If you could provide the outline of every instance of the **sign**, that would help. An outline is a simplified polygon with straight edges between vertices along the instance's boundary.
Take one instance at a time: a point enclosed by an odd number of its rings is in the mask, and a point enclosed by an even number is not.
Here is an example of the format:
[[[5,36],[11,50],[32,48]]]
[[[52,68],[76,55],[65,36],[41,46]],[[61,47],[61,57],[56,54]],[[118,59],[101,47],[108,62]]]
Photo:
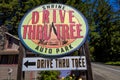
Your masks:
[[[21,21],[19,27],[18,32],[20,39],[24,45],[26,47],[32,51],[39,54],[43,56],[51,57],[55,57],[67,55],[76,50],[80,48],[83,44],[85,42],[88,31],[88,25],[85,18],[84,17],[80,12],[73,8],[67,5],[59,4],[45,4],[47,5],[42,5],[35,8],[28,12]]]
[[[71,56],[67,57],[53,59],[43,58],[36,57],[32,58],[23,58],[23,63],[22,67],[23,71],[30,71],[45,70],[87,70],[86,67],[86,60],[85,56]]]

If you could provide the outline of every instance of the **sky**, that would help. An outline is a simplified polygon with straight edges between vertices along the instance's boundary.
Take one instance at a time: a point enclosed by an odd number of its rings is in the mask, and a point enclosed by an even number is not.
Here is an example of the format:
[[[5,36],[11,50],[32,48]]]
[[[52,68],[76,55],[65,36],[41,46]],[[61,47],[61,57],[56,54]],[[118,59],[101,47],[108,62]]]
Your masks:
[[[65,77],[69,75],[70,75],[71,71],[69,70],[63,70],[59,71],[61,72],[60,77],[63,78],[61,77]]]
[[[114,10],[115,11],[116,11],[120,10],[120,4],[120,0],[110,0],[109,2],[110,6],[111,4]],[[119,1],[119,3],[116,4],[115,1]]]

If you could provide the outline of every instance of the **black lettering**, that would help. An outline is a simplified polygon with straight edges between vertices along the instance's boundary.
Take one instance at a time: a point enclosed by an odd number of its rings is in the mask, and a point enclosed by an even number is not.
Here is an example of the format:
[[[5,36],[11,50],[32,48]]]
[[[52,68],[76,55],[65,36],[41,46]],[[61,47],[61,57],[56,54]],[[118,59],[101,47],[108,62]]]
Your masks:
[[[44,60],[44,68],[46,68],[46,61],[48,60]]]
[[[84,57],[83,59],[82,57],[82,66],[85,67]]]
[[[39,46],[38,46],[34,49],[38,50],[39,48]]]
[[[68,51],[69,50],[68,47],[69,46],[65,46],[65,50]]]
[[[52,58],[50,61],[50,68],[53,68],[52,63],[53,65],[52,60]]]
[[[64,10],[65,8],[65,6],[64,5],[60,5],[56,4],[58,5],[51,4],[51,5],[42,6],[43,10],[53,8],[58,8]]]
[[[43,52],[44,48],[41,47],[40,50],[40,52]]]
[[[52,49],[49,49],[49,54],[53,53],[52,52]]]
[[[44,5],[42,8],[45,9],[46,9]]]
[[[69,59],[66,59],[66,67],[69,67]]]
[[[63,61],[59,60],[59,65],[60,69],[62,66],[62,62]]]
[[[37,68],[40,68],[40,60],[37,60]]]
[[[62,60],[63,64],[62,62],[63,65],[63,69],[65,66],[65,59]]]
[[[62,9],[64,10],[65,6],[64,5]]]
[[[58,66],[58,59],[55,59],[56,63],[56,69]]]
[[[75,59],[75,62],[77,68],[78,66],[78,59]]]
[[[57,5],[54,7],[57,8]]]
[[[41,68],[44,68],[44,60],[41,60]]]
[[[70,44],[69,47],[71,50],[73,48]]]
[[[51,61],[47,60],[47,67],[48,69],[50,64],[48,63]]]
[[[81,57],[79,60],[79,67],[83,67],[81,65]]]
[[[47,48],[45,48],[45,54],[47,52]]]
[[[51,8],[54,8],[54,5],[51,5]]]
[[[50,8],[50,5],[48,5],[47,8]]]
[[[63,50],[65,49],[61,48],[61,53],[65,51]]]
[[[57,48],[56,51],[57,54],[59,52],[59,48]]]
[[[72,65],[74,68],[74,59],[72,59]]]
[[[62,6],[63,5],[59,5],[58,8],[61,8]]]

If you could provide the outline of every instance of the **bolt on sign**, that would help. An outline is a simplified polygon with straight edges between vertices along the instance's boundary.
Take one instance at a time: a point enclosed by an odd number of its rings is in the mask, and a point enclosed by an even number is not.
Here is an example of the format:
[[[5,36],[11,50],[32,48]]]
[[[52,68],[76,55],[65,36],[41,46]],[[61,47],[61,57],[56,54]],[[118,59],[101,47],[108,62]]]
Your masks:
[[[59,4],[45,4],[47,5],[42,5],[33,9],[26,14],[20,23],[18,31],[19,31],[19,35],[20,39],[25,46],[26,47],[32,51],[36,53],[42,55],[40,56],[51,57],[57,57],[67,55],[76,50],[80,48],[83,44],[85,42],[88,31],[88,25],[84,16],[78,11],[74,8],[67,5]]]

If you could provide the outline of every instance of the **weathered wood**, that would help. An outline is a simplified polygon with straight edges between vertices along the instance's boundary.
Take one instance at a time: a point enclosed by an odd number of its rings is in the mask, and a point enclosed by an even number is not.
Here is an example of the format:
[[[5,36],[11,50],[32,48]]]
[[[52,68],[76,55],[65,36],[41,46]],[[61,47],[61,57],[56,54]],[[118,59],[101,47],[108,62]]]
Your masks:
[[[0,50],[4,50],[5,43],[6,37],[5,38],[5,33],[7,30],[8,29],[4,26],[0,26]]]
[[[86,43],[84,45],[85,53],[87,64],[87,69],[86,74],[87,80],[93,80],[92,71],[91,65],[90,54],[88,46],[88,42],[86,40]]]
[[[22,70],[22,65],[23,59],[25,52],[25,50],[21,43],[20,42],[19,54],[18,61],[18,65],[17,76],[17,80],[23,80],[23,74],[24,74]]]

